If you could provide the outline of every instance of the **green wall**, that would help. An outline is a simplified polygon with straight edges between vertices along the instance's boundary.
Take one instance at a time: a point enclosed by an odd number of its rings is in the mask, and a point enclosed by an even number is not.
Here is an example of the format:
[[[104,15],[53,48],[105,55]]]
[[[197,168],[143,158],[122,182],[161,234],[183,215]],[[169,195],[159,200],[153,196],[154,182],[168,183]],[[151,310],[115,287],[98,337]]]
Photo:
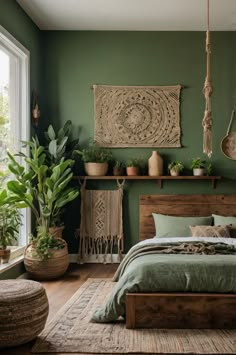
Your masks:
[[[44,91],[47,97],[47,121],[53,122],[56,127],[61,126],[67,119],[71,119],[74,125],[74,137],[79,136],[82,144],[92,137],[94,132],[93,99],[93,92],[91,88],[93,84],[128,85],[169,85],[180,84],[184,86],[181,95],[181,108],[182,148],[172,149],[157,149],[164,158],[166,168],[169,161],[173,159],[181,159],[188,167],[192,157],[202,156],[202,121],[205,104],[202,89],[205,78],[206,67],[205,44],[205,32],[64,32],[44,32],[45,67],[45,87]],[[236,169],[235,162],[228,159],[223,156],[220,149],[220,141],[226,133],[232,109],[236,102],[235,65],[236,54],[235,41],[236,37],[235,32],[212,32],[212,75],[214,91],[212,98],[212,105],[214,125],[213,130],[213,155],[211,159],[214,169],[214,174],[222,175],[226,178],[217,184],[217,189],[213,190],[209,182],[185,182],[181,181],[165,182],[163,190],[159,189],[156,182],[140,181],[126,182],[124,202],[125,238],[126,250],[133,244],[138,241],[138,200],[139,194],[180,193],[235,193],[235,187]],[[67,237],[70,242],[71,251],[75,251],[77,243],[73,236],[73,229],[78,222],[79,206],[74,205],[67,217]],[[141,154],[148,159],[151,154],[152,149],[130,149],[113,149],[113,154],[117,157],[124,160],[133,155],[137,156]],[[116,187],[114,182],[91,182],[87,185],[91,187],[108,188]],[[75,218],[71,218],[73,211]]]
[[[90,87],[94,84],[129,85],[167,85],[182,84],[184,88],[181,94],[181,108],[182,148],[174,149],[157,149],[165,160],[165,169],[171,159],[180,159],[189,167],[191,158],[202,155],[202,120],[204,108],[202,89],[205,76],[205,32],[116,32],[40,31],[14,0],[0,0],[0,23],[31,52],[31,89],[38,88],[40,97],[42,114],[40,122],[41,133],[50,122],[58,128],[70,118],[74,124],[73,137],[79,137],[82,145],[93,137],[94,126],[93,109],[93,92]],[[235,39],[235,32],[212,32],[212,74],[214,89],[212,105],[214,123],[213,132],[213,155],[211,159],[215,174],[224,176],[223,180],[217,184],[217,189],[213,190],[208,182],[202,182],[166,181],[161,191],[155,181],[132,181],[125,184],[124,204],[125,240],[126,250],[138,240],[138,194],[153,193],[163,193],[167,194],[180,193],[235,193],[235,183],[236,171],[235,162],[223,157],[220,148],[220,142],[226,132],[231,112],[236,100],[236,86],[234,85],[236,56]],[[68,207],[66,215],[66,238],[69,242],[69,252],[76,252],[78,242],[74,237],[74,229],[79,225],[79,201],[75,201]],[[114,156],[123,160],[142,154],[147,160],[153,149],[113,149]],[[93,188],[115,188],[115,182],[91,182],[87,185]],[[236,122],[232,128],[235,132]]]

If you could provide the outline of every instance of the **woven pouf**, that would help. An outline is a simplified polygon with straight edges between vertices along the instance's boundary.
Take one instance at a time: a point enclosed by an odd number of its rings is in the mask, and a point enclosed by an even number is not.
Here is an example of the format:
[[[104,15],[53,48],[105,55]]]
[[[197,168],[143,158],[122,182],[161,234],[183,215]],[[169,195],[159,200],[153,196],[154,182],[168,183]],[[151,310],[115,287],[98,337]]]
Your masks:
[[[20,280],[4,280],[0,281],[0,348],[14,346],[28,342],[35,338],[43,329],[47,319],[49,306],[47,296],[44,287],[39,282],[28,280],[18,279]]]

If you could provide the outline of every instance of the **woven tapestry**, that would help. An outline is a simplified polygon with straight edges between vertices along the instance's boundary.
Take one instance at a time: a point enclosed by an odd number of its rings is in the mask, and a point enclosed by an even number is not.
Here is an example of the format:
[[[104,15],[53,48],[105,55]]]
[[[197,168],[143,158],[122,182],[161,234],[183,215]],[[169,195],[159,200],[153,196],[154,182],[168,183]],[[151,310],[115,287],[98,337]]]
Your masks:
[[[106,147],[155,147],[172,148],[181,147],[181,140],[180,115],[179,110],[181,85],[171,86],[116,86],[94,85],[95,134],[95,141],[98,145]]]
[[[104,255],[104,262],[106,262],[107,254],[112,262],[112,255],[114,251],[119,254],[120,260],[123,249],[123,226],[122,211],[123,189],[123,184],[118,184],[118,190],[87,190],[84,185],[81,188],[81,213],[80,236],[79,261],[84,262],[88,256],[93,255],[98,256],[102,254]]]

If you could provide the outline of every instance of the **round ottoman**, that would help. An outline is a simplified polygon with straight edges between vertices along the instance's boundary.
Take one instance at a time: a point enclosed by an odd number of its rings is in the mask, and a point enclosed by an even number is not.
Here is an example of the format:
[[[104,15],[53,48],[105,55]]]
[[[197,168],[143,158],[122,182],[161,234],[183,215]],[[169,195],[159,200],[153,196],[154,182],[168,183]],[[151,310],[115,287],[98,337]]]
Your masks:
[[[18,279],[20,280],[4,280],[0,281],[0,348],[14,346],[28,342],[35,338],[43,329],[47,319],[49,306],[47,296],[44,287],[39,282],[28,280]]]

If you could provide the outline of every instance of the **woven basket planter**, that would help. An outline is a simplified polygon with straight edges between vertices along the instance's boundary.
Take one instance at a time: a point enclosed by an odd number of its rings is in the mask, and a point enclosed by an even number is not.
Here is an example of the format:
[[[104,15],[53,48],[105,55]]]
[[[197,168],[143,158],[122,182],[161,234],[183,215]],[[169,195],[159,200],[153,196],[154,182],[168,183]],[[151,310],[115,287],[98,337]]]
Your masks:
[[[49,306],[47,296],[44,288],[40,283],[30,280],[2,280],[0,283],[0,348],[10,347],[29,342],[35,338],[43,329],[47,319]]]
[[[90,162],[92,163],[86,163],[84,164],[85,168],[85,171],[88,176],[105,176],[107,174],[108,170],[108,164],[107,162],[101,163],[94,163]]]
[[[43,260],[38,257],[35,250],[35,247],[31,244],[28,245],[25,251],[24,260],[24,265],[26,270],[29,274],[30,277],[36,280],[50,280],[58,278],[63,275],[66,271],[69,265],[69,259],[67,243],[62,238],[61,242],[62,241],[65,245],[63,249],[51,249],[51,256],[47,259]]]

